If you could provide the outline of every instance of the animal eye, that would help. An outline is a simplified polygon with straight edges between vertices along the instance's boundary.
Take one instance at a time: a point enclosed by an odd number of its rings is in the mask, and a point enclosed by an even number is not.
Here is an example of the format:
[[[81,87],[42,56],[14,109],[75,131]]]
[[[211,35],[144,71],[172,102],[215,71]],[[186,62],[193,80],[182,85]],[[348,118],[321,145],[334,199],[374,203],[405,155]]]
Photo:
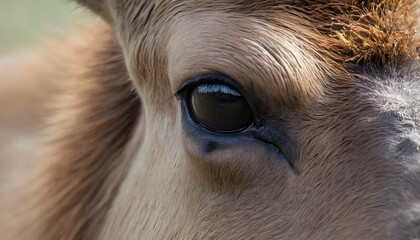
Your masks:
[[[236,90],[224,84],[200,84],[193,89],[189,97],[189,107],[190,113],[197,122],[209,130],[216,132],[237,132],[243,130],[248,127],[253,123],[253,115],[248,103],[244,97]]]

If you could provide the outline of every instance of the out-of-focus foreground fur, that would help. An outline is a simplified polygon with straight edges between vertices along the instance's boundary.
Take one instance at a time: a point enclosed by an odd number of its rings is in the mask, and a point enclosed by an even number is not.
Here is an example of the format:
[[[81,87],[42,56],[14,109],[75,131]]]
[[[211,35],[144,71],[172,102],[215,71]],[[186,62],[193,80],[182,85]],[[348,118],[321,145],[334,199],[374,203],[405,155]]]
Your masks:
[[[98,182],[104,180],[94,178],[90,169],[85,166],[71,166],[65,162],[62,170],[58,169],[51,171],[49,165],[56,160],[49,158],[59,153],[52,153],[50,146],[62,143],[64,149],[71,148],[69,155],[80,154],[81,164],[90,162],[83,159],[101,159],[110,152],[115,157],[114,149],[120,147],[118,141],[124,141],[124,136],[117,135],[103,147],[95,144],[95,139],[108,137],[115,129],[108,124],[120,116],[109,114],[121,105],[107,106],[117,98],[122,97],[122,102],[130,102],[132,97],[124,95],[110,99],[113,94],[105,91],[114,91],[114,87],[121,89],[125,87],[117,82],[108,81],[109,86],[103,84],[108,76],[110,80],[124,78],[128,88],[132,88],[123,69],[120,52],[111,50],[115,44],[109,33],[108,26],[94,19],[92,24],[80,25],[69,34],[64,34],[38,48],[20,53],[3,56],[0,60],[0,197],[0,239],[14,239],[18,236],[29,239],[38,234],[42,227],[36,222],[38,211],[42,201],[44,180],[49,181],[51,172],[57,173],[85,169],[88,178]],[[82,122],[89,124],[90,117],[89,112],[95,113],[103,111],[104,116],[111,116],[111,119],[105,120],[103,126],[94,125],[98,135],[92,132],[92,128],[88,126],[84,128]],[[85,191],[76,178],[74,188],[70,186],[68,191],[76,197],[83,195]],[[18,226],[22,225],[34,227],[23,234]],[[100,164],[114,170],[121,166],[108,165],[101,162]],[[81,220],[82,216],[74,215],[74,222]],[[65,199],[49,199],[53,201],[65,202]],[[95,98],[100,105],[92,104]],[[130,114],[136,115],[137,108]],[[107,176],[106,172],[100,174],[100,176]],[[22,203],[32,203],[22,207]],[[62,125],[65,121],[71,125]],[[73,132],[76,125],[79,130]],[[75,226],[68,226],[71,230]],[[88,208],[82,211],[89,212]]]

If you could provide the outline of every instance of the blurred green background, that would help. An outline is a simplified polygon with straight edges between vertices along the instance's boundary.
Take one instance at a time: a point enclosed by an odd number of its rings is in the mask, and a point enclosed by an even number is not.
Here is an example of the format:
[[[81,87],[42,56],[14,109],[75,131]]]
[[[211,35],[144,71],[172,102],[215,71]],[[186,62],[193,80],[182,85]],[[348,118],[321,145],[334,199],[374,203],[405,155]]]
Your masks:
[[[82,13],[75,4],[68,0],[0,0],[0,54],[11,52],[17,49],[24,48],[36,44],[56,32],[63,32],[68,25],[77,20],[87,15],[86,13]]]

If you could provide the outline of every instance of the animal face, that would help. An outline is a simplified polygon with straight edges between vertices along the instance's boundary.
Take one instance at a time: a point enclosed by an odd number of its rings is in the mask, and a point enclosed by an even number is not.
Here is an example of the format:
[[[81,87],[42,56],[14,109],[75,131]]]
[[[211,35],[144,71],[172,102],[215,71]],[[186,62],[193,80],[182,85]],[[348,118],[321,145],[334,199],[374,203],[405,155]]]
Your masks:
[[[94,145],[80,150],[87,154],[68,154],[75,145],[63,144],[55,154],[73,163],[87,161],[78,173],[66,171],[67,175],[50,186],[51,192],[66,192],[79,201],[72,200],[50,203],[58,210],[50,218],[50,236],[61,227],[63,236],[108,239],[413,239],[419,238],[420,208],[420,144],[419,126],[420,86],[414,30],[416,19],[412,1],[213,1],[79,0],[105,20],[109,26],[103,35],[110,41],[93,46],[103,55],[91,61],[106,61],[95,72],[104,79],[88,86],[89,91],[80,92],[79,106],[92,99],[102,105],[77,114],[88,127],[82,129],[79,140]],[[77,133],[76,126],[70,125],[64,137]],[[65,168],[52,164],[55,175],[62,174]],[[81,182],[67,187],[76,175]],[[120,83],[127,78],[130,84]]]

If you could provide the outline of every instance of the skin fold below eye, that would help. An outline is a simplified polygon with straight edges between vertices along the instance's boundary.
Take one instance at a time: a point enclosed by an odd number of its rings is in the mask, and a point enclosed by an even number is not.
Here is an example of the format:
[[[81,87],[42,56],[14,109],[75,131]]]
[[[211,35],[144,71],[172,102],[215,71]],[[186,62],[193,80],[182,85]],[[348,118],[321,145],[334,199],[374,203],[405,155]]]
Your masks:
[[[209,130],[217,132],[235,132],[240,131],[248,127],[252,124],[253,120],[252,112],[246,100],[240,93],[228,86],[221,84],[202,84],[194,88],[191,93],[189,101],[190,113],[197,122]]]

